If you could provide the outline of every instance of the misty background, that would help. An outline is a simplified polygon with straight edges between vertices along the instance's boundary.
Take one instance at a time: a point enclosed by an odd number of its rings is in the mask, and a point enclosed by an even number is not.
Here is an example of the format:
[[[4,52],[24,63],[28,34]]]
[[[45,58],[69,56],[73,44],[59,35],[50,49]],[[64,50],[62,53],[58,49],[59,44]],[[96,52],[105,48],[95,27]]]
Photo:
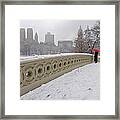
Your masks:
[[[95,25],[97,20],[21,20],[20,23],[20,28],[26,28],[26,29],[31,27],[32,29],[33,27],[33,33],[34,35],[36,31],[38,34],[38,41],[40,42],[44,42],[45,40],[45,35],[47,32],[51,32],[49,33],[54,34],[54,41],[57,46],[58,41],[62,41],[69,40],[74,42],[74,41],[77,36],[78,30],[80,26],[84,30],[88,27],[86,26],[93,27]]]

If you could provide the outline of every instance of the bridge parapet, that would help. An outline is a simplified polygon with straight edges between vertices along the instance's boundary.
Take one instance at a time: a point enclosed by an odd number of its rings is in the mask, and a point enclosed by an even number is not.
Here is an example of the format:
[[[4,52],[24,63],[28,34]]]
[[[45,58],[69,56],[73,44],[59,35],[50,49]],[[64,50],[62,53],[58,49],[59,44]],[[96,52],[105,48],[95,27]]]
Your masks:
[[[32,58],[26,59],[20,61],[20,95],[23,95],[28,92],[56,78],[70,71],[75,69],[76,68],[80,67],[93,62],[93,56],[89,54],[85,54],[76,53],[72,54],[64,54],[54,55],[48,56],[48,55],[44,57],[45,56],[40,57],[40,56]]]

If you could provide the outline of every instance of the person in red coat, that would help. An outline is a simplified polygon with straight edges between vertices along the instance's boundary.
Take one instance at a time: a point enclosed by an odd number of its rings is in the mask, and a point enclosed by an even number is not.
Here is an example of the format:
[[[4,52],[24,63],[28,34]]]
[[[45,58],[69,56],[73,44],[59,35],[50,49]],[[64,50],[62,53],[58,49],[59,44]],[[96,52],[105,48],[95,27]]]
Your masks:
[[[93,48],[92,51],[94,51],[94,62],[97,63],[98,59],[98,52],[100,52],[100,50],[95,48]]]

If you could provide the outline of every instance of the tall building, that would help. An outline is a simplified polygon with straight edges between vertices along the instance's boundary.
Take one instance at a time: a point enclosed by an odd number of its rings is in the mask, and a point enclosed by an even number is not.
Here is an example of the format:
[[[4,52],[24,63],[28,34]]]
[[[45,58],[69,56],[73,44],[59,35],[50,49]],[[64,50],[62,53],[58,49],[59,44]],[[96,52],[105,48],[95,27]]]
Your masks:
[[[27,38],[25,38],[25,29],[22,29],[21,27],[20,32],[20,55],[22,56],[26,56],[41,55],[53,54],[57,54],[63,52],[63,53],[66,52],[71,52],[73,47],[72,45],[72,41],[61,41],[60,43],[60,40],[57,47],[54,43],[54,35],[49,32],[45,35],[45,42],[40,42],[39,44],[38,39],[38,35],[36,31],[35,35],[33,35],[33,30],[32,28],[28,28],[27,31]],[[32,37],[34,36],[34,38]],[[23,40],[24,39],[26,40]]]
[[[38,35],[36,31],[35,36],[35,41],[39,42],[38,41]]]
[[[33,40],[33,29],[31,28],[27,28],[27,39]]]
[[[49,45],[54,45],[54,35],[49,32],[48,31],[46,35],[45,33],[45,43]]]
[[[60,53],[68,53],[73,51],[73,42],[71,41],[58,41],[58,46],[60,50]]]
[[[81,41],[83,37],[83,31],[80,25],[78,32],[78,37]]]
[[[25,28],[20,28],[20,40],[23,40],[24,42],[25,38]]]

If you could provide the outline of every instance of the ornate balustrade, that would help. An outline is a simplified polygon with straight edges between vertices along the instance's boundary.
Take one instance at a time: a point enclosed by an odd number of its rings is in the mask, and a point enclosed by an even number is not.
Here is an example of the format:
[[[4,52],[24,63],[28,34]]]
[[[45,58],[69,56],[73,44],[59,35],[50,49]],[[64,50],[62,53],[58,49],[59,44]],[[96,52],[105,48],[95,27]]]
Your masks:
[[[20,95],[22,95],[40,86],[45,83],[49,82],[49,81],[54,79],[76,68],[93,62],[93,56],[89,54],[84,54],[76,53],[72,54],[73,53],[69,54],[65,54],[53,55],[47,56],[49,55],[44,56],[40,56],[27,59],[21,59],[20,64]]]

